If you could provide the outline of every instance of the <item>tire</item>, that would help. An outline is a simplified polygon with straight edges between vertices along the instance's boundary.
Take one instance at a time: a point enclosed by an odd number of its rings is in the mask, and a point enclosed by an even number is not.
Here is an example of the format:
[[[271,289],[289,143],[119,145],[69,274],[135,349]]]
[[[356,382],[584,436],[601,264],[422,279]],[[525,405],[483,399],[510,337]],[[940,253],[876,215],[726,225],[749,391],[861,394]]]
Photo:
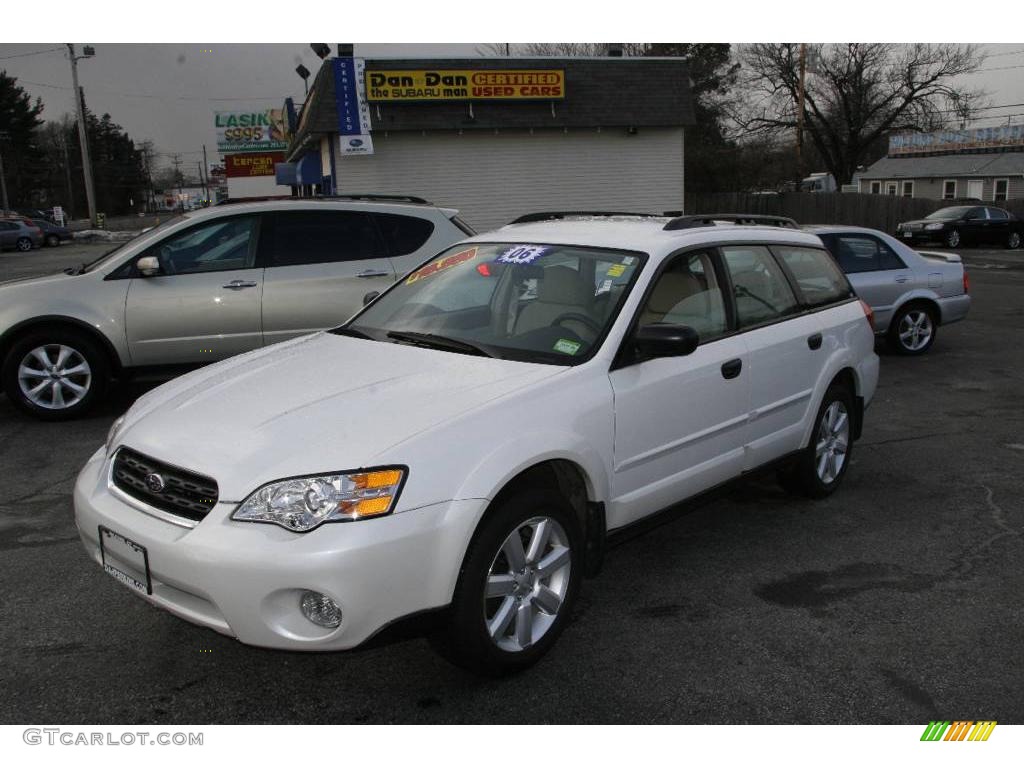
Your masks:
[[[853,438],[854,396],[844,384],[833,383],[827,391],[818,410],[809,444],[804,448],[791,466],[779,473],[779,481],[786,491],[812,498],[819,499],[830,495],[839,487],[849,466],[854,446]]]
[[[108,361],[103,351],[96,342],[84,334],[70,329],[40,330],[29,333],[15,342],[4,360],[0,377],[8,399],[23,412],[43,420],[57,421],[75,418],[88,411],[101,395],[106,386],[109,373]]]
[[[60,239],[56,234],[46,235],[45,244],[49,247],[56,247],[60,245]]]
[[[1020,248],[1022,239],[1020,232],[1010,232],[1007,238],[1006,248],[1012,250]]]
[[[919,303],[902,307],[895,315],[890,323],[887,336],[890,347],[900,354],[911,356],[922,355],[930,349],[936,337],[938,325],[934,310]]]
[[[945,245],[950,248],[956,248],[962,244],[961,236],[958,230],[954,229],[945,234],[944,241]]]
[[[18,251],[25,252],[32,250],[33,246],[31,239],[27,237],[21,237],[16,242],[16,247]]]
[[[469,545],[445,627],[430,639],[436,650],[450,662],[482,676],[501,677],[524,669],[538,661],[556,641],[572,613],[583,571],[583,534],[572,508],[553,488],[515,492],[487,512]],[[534,538],[540,534],[545,542],[538,555],[531,552]],[[523,556],[518,570],[513,561],[517,549]],[[488,584],[497,596],[485,598]],[[549,572],[545,576],[537,565],[545,563]],[[514,534],[519,534],[520,546],[516,548]]]

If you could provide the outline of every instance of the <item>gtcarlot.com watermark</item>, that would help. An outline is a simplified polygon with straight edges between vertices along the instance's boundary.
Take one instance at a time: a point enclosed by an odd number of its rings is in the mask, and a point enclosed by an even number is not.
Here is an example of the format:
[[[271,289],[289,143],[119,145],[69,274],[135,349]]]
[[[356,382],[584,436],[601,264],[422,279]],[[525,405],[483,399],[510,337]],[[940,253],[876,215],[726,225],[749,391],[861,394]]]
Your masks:
[[[70,746],[202,746],[204,733],[131,731],[115,733],[107,731],[93,731],[58,728],[28,728],[23,731],[22,738],[27,745]]]

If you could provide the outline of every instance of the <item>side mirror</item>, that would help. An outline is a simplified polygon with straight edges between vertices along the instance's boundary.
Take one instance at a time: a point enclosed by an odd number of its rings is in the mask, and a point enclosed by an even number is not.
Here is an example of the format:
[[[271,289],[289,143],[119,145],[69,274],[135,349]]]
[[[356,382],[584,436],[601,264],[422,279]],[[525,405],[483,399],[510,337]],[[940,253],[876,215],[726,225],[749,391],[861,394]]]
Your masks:
[[[136,263],[137,271],[144,277],[151,277],[161,274],[161,268],[157,256],[145,256],[139,258]]]
[[[368,305],[380,295],[380,291],[370,291],[363,296],[362,303],[364,307]]]
[[[634,338],[635,347],[640,355],[648,358],[684,356],[691,354],[697,347],[699,343],[699,337],[697,333],[692,327],[665,323],[659,323],[640,327],[637,331]]]

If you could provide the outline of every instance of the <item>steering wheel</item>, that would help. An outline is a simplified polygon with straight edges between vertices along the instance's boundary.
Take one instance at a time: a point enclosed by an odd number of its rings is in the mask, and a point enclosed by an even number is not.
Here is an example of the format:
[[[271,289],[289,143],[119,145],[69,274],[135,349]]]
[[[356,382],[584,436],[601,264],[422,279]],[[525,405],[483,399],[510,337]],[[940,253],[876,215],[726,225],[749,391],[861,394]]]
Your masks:
[[[159,260],[161,268],[166,275],[170,275],[175,274],[175,270],[172,256],[172,252],[169,246],[161,246],[159,254]]]
[[[561,325],[563,321],[572,320],[580,323],[588,328],[598,335],[602,334],[603,328],[597,321],[585,314],[576,312],[567,312],[560,315],[552,321],[551,326]]]

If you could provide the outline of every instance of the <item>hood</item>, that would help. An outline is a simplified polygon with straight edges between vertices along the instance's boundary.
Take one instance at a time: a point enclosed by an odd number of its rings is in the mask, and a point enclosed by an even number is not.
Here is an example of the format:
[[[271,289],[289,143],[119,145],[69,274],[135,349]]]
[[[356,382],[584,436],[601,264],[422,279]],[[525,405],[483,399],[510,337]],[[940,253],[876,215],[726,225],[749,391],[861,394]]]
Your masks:
[[[231,359],[174,380],[142,397],[128,414],[116,441],[155,458],[217,479],[221,501],[239,501],[265,482],[293,476],[359,468],[381,463],[378,456],[392,446],[471,409],[565,371],[563,367],[484,358],[396,344],[318,333]],[[401,456],[390,456],[388,463],[401,463]]]
[[[946,224],[957,220],[941,219],[920,219],[903,222],[901,222],[899,226],[906,228],[920,229],[929,224],[939,223]]]
[[[19,277],[0,281],[0,289],[12,285],[17,284],[19,290],[28,287],[32,287],[60,281],[65,281],[73,277],[78,277],[62,272],[40,276]]]

